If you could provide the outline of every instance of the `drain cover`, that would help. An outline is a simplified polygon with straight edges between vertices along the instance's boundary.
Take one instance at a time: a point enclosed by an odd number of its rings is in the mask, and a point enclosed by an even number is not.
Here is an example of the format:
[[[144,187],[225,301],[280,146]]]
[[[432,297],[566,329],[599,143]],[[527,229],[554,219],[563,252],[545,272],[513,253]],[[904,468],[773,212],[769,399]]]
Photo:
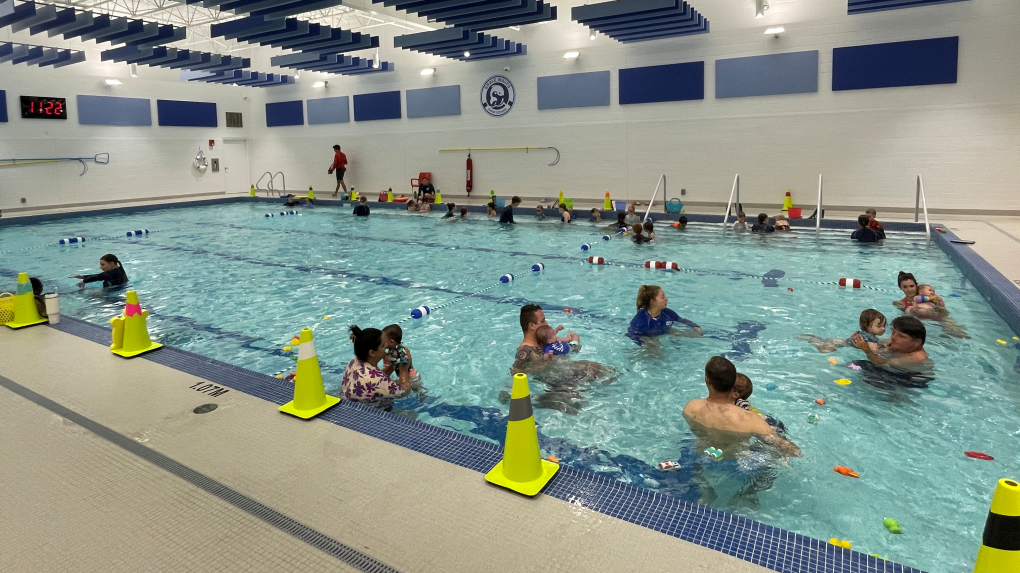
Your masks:
[[[214,403],[207,404],[201,405],[196,408],[192,411],[197,414],[204,414],[213,411],[217,409],[218,405]]]

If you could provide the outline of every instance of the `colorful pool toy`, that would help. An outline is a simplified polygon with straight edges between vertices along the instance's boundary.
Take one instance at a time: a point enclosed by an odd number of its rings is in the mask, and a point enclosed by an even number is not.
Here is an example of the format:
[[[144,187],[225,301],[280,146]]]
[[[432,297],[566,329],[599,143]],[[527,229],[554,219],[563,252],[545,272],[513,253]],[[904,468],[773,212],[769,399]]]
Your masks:
[[[666,460],[658,464],[658,469],[665,471],[674,471],[680,469],[680,464],[674,461],[670,460]]]
[[[853,382],[851,380],[843,378],[844,379],[838,379],[834,381],[835,384],[843,386],[848,385],[849,385]]]
[[[282,349],[283,351],[288,352],[292,350],[292,346],[288,345],[287,346],[283,346]]]
[[[858,478],[860,477],[858,473],[852,469],[845,466],[835,466],[833,469],[835,472],[847,477]]]
[[[850,369],[854,370],[859,371],[862,369],[861,366],[858,365],[853,363],[851,363],[848,365]]]
[[[812,424],[816,424],[820,421],[820,417],[816,414],[814,413],[810,413],[807,418],[807,421]]]
[[[828,360],[829,363],[834,364],[838,364],[839,360],[833,357],[830,357]]]
[[[848,550],[852,549],[852,544],[847,540],[840,540],[836,538],[830,538],[828,543]]]
[[[902,534],[903,532],[897,520],[889,517],[883,519],[883,525],[890,533],[895,534]]]
[[[705,454],[709,456],[715,460],[721,459],[723,455],[723,451],[713,447],[710,447],[703,451]]]
[[[964,455],[970,458],[988,461],[992,461],[996,458],[982,452],[974,451],[964,451]]]
[[[1007,341],[1001,339],[997,339],[996,342],[1001,345],[1007,345]]]
[[[814,401],[815,404],[824,406],[825,404],[826,406],[826,402],[824,399],[820,398]]]

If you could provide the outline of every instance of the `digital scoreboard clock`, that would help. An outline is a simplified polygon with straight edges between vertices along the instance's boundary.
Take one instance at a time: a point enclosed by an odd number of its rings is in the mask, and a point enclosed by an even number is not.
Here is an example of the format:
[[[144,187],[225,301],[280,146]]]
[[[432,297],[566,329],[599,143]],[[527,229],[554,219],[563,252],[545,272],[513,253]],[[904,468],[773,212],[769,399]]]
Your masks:
[[[49,97],[20,96],[22,118],[59,119],[67,119],[66,99]]]

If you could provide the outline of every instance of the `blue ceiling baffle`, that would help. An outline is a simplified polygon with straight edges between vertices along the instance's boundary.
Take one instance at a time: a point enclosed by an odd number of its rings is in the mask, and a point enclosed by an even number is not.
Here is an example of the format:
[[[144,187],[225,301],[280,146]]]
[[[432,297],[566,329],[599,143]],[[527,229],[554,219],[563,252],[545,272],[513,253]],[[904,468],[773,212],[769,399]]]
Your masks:
[[[0,42],[0,63],[10,62],[14,65],[20,64],[35,65],[42,67],[50,66],[56,68],[62,67],[85,61],[85,55],[83,51],[52,48],[7,42]]]
[[[295,83],[292,76],[243,70],[231,70],[205,74],[198,72],[183,72],[194,77],[188,77],[188,81],[197,81],[209,83],[232,84],[249,87],[268,87]]]
[[[859,14],[872,12],[926,6],[959,2],[967,0],[848,0],[848,14]]]
[[[333,7],[342,4],[341,0],[186,0],[187,5],[199,4],[207,8],[213,8],[223,11],[228,11],[238,14],[249,14],[253,16],[263,16],[269,19],[277,19],[311,11]]]
[[[486,30],[510,26],[516,26],[557,19],[557,8],[541,0],[373,0],[374,3],[382,3],[386,6],[412,13],[427,19],[473,30]]]
[[[358,33],[290,18],[284,19],[272,19],[262,16],[251,16],[228,22],[212,25],[210,31],[211,37],[222,37],[259,45],[276,47],[303,52],[338,53],[379,47],[379,37]]]
[[[455,27],[394,37],[394,47],[465,61],[522,55],[528,53],[525,45],[478,32]]]
[[[379,67],[374,67],[374,60],[337,54],[294,53],[271,58],[271,65],[275,66],[309,71],[313,71],[343,75],[355,75],[392,71],[396,68],[392,63],[383,61],[379,63]]]
[[[617,0],[608,2],[572,7],[572,19],[623,43],[653,40],[709,32],[709,21],[684,0]]]
[[[250,58],[246,58],[161,47],[125,46],[124,47],[103,51],[101,55],[101,61],[109,61],[140,64],[156,67],[179,68],[183,69],[216,72],[246,68],[250,66]]]
[[[64,8],[28,1],[14,7],[14,0],[0,0],[0,29],[10,25],[12,33],[27,30],[31,36],[46,32],[50,38],[63,33],[64,39],[78,38],[82,41],[94,40],[98,43],[109,42],[113,45],[154,46],[184,40],[186,36],[186,28],[105,15],[99,15],[86,11],[78,11],[73,8]]]

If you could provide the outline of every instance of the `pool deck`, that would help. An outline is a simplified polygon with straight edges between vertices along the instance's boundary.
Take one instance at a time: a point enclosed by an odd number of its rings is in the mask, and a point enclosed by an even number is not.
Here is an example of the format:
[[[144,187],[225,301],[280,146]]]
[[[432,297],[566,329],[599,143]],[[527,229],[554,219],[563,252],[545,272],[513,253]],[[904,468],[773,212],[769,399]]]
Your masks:
[[[302,421],[280,413],[274,403],[234,390],[212,397],[201,391],[205,380],[144,359],[126,360],[111,354],[104,346],[44,325],[16,331],[0,327],[0,460],[0,497],[6,501],[0,519],[0,571],[374,571],[439,572],[519,571],[684,571],[746,573],[765,570],[749,562],[546,495],[526,498],[487,484],[480,473],[320,420]],[[196,406],[217,403],[213,412],[194,414]],[[335,548],[327,553],[309,540]]]

